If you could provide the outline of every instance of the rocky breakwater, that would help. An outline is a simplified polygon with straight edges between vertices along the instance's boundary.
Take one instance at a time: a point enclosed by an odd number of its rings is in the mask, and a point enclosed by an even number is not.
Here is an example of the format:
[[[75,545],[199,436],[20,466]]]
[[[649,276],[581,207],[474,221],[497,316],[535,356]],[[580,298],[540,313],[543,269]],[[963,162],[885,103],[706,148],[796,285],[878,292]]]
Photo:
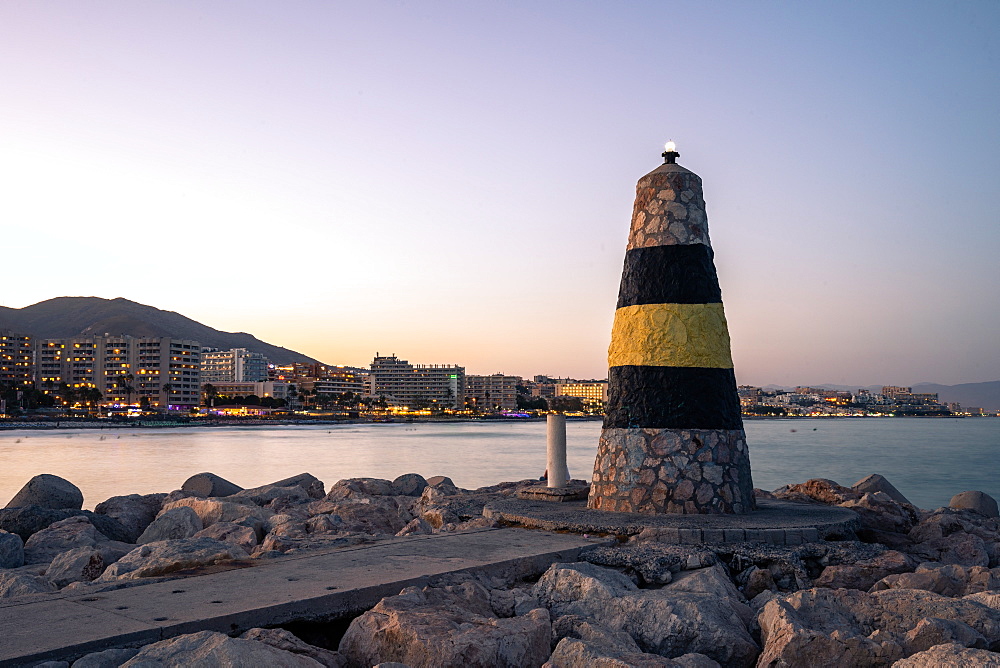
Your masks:
[[[553,564],[534,581],[508,580],[472,573],[451,573],[386,598],[348,624],[311,630],[308,643],[284,629],[253,629],[236,638],[208,631],[180,636],[139,648],[118,648],[78,659],[75,665],[456,666],[950,666],[1000,666],[1000,519],[990,498],[980,494],[958,494],[950,508],[916,509],[882,476],[871,476],[849,487],[819,478],[756,495],[852,508],[862,519],[857,535],[796,545],[754,543],[678,545],[656,528],[585,553],[583,562]],[[211,474],[199,474],[171,493],[109,498],[91,513],[75,508],[46,508],[43,494],[26,506],[0,510],[0,598],[29,597],[52,591],[97,591],[167,579],[198,566],[276,558],[319,547],[349,546],[386,537],[459,531],[493,525],[481,512],[485,504],[536,483],[525,481],[472,490],[459,489],[447,479],[405,475],[393,481],[367,478],[340,480],[329,490],[308,474],[245,491]]]

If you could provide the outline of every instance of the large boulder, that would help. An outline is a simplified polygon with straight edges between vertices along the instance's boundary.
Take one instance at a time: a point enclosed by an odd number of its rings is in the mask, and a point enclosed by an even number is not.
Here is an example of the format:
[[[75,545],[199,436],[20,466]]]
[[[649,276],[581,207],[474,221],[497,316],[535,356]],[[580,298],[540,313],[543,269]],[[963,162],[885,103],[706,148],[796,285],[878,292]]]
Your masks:
[[[827,479],[810,479],[804,483],[788,485],[773,491],[773,495],[777,499],[808,502],[812,501],[832,505],[839,504],[849,500],[860,498],[861,493],[852,489],[840,485],[834,481]]]
[[[820,587],[857,589],[863,591],[868,591],[877,581],[893,574],[904,573],[911,570],[914,565],[914,560],[906,554],[893,550],[889,550],[869,559],[859,560],[853,563],[846,563],[826,566],[817,578],[813,581],[814,586]]]
[[[865,593],[856,590],[815,588],[774,597],[765,604],[758,616],[764,648],[758,665],[775,666],[799,666],[886,665],[926,648],[919,645],[932,636],[939,640],[950,635],[952,640],[977,642],[978,637],[989,646],[1000,641],[1000,612],[975,601],[949,598],[925,591],[899,589]],[[915,631],[924,619],[944,621],[925,623],[923,629]]]
[[[33,505],[14,508],[0,509],[0,529],[17,534],[26,542],[33,534],[50,526],[56,522],[70,517],[81,516],[85,517],[106,536],[111,539],[124,542],[129,542],[128,531],[114,518],[83,510],[45,508]]]
[[[499,619],[490,608],[488,591],[479,584],[469,582],[461,585],[420,589],[412,587],[403,590],[400,595],[382,599],[374,608],[352,621],[339,646],[339,652],[350,665],[370,666],[384,662],[398,662],[414,668],[447,667],[503,667],[540,666],[550,654],[550,620],[546,609],[535,609],[522,616]]]
[[[29,506],[37,506],[54,509],[82,509],[83,497],[81,490],[72,483],[58,476],[47,474],[39,474],[28,481],[5,507],[10,508]]]
[[[0,599],[14,598],[39,593],[51,593],[57,591],[57,587],[46,578],[28,573],[6,570],[0,570]]]
[[[978,565],[982,560],[982,554],[971,554],[970,549],[974,552],[985,551],[988,567],[1000,566],[1000,518],[988,518],[978,512],[971,510],[941,507],[926,515],[909,533],[908,538],[915,544],[906,549],[921,561],[936,561],[966,565]],[[967,541],[964,536],[975,536],[979,541]]]
[[[73,662],[73,668],[117,668],[137,654],[139,650],[135,648],[114,648],[88,654]]]
[[[238,501],[247,500],[262,507],[279,499],[284,505],[296,505],[314,500],[303,487],[297,485],[293,486],[281,486],[272,484],[250,489],[244,489],[226,498],[230,501]]]
[[[871,474],[860,480],[850,487],[851,489],[862,494],[866,493],[883,492],[897,502],[903,504],[912,505],[907,498],[884,477],[879,474]]]
[[[337,501],[319,501],[313,510],[322,510],[322,514],[329,515],[338,531],[394,535],[400,531],[414,518],[405,506],[400,506],[393,497],[379,497],[370,499],[364,498],[348,498]]]
[[[325,496],[324,483],[309,473],[302,473],[297,475],[274,482],[272,485],[278,487],[302,487],[312,499],[320,499]]]
[[[533,595],[549,609],[553,616],[576,615],[593,619],[610,630],[627,632],[644,652],[674,658],[690,653],[700,653],[726,666],[753,666],[759,651],[743,620],[734,610],[729,599],[702,592],[676,592],[652,589],[640,590],[630,579],[619,572],[586,563],[556,563],[551,566],[533,588]]]
[[[965,491],[952,497],[949,503],[949,508],[972,510],[978,512],[987,517],[995,518],[1000,516],[1000,511],[996,500],[986,493],[979,491]]]
[[[318,668],[323,665],[312,658],[279,649],[265,643],[241,638],[231,638],[221,633],[210,631],[196,633],[179,636],[145,646],[130,660],[122,664],[122,668],[148,668],[154,666],[202,666],[206,667],[247,666],[267,666],[271,668]]]
[[[89,582],[98,577],[105,569],[107,564],[101,551],[92,547],[79,547],[62,553],[55,557],[46,570],[44,577],[60,588],[74,582]]]
[[[428,484],[426,480],[420,475],[415,473],[408,473],[395,478],[392,482],[394,494],[398,496],[407,496],[420,497],[424,489]]]
[[[323,649],[309,644],[303,641],[290,632],[280,628],[269,629],[259,628],[252,628],[239,637],[245,639],[260,642],[281,650],[308,657],[329,668],[341,668],[347,664],[337,652]]]
[[[183,491],[190,492],[203,497],[226,497],[244,489],[227,480],[215,474],[208,472],[203,472],[192,476],[183,483],[181,489]]]
[[[73,516],[54,523],[50,526],[32,535],[24,544],[25,564],[39,564],[51,562],[60,553],[80,547],[92,548],[102,543],[109,542],[108,538],[97,530],[86,516]]]
[[[643,652],[636,642],[627,633],[611,631],[594,622],[588,622],[580,618],[572,619],[568,616],[558,619],[556,626],[566,626],[561,622],[570,621],[572,626],[566,634],[558,633],[562,636],[545,666],[549,668],[623,668],[627,666],[639,668],[719,668],[718,662],[700,654],[686,654],[673,659]]]
[[[982,649],[970,649],[958,643],[936,645],[924,651],[911,655],[892,664],[892,668],[1000,668],[1000,654]]]
[[[228,522],[217,522],[195,533],[193,537],[206,537],[237,546],[249,553],[253,551],[259,543],[257,535],[252,527]]]
[[[872,591],[880,591],[886,589],[916,589],[930,591],[944,596],[953,597],[995,590],[1000,590],[1000,568],[988,569],[982,566],[965,567],[955,564],[924,563],[919,565],[914,572],[905,572],[884,577],[872,586]]]
[[[0,530],[0,569],[17,568],[24,565],[24,543],[19,535]]]
[[[203,524],[199,516],[192,508],[185,506],[179,506],[164,511],[149,524],[136,541],[139,545],[160,541],[188,538],[193,536],[204,528]]]
[[[124,527],[128,534],[129,542],[135,543],[139,537],[152,522],[160,511],[166,494],[157,493],[144,495],[133,494],[129,495],[112,497],[96,505],[94,513],[115,519]]]
[[[108,567],[96,581],[101,582],[162,576],[181,570],[205,566],[248,558],[248,553],[241,548],[206,537],[199,537],[155,542],[139,546]]]
[[[274,515],[273,511],[258,506],[248,499],[241,499],[234,501],[188,497],[164,504],[162,512],[179,507],[189,507],[196,513],[201,520],[204,528],[218,522],[229,522],[246,524],[261,532],[268,519]]]
[[[371,478],[354,478],[350,479],[343,479],[334,484],[323,499],[330,501],[335,501],[347,499],[369,498],[379,496],[394,496],[395,492],[391,481],[383,479]]]
[[[889,495],[880,491],[861,494],[859,498],[847,500],[837,505],[857,512],[860,516],[862,528],[876,533],[876,537],[883,533],[908,533],[919,521],[918,510],[912,505],[898,502]]]

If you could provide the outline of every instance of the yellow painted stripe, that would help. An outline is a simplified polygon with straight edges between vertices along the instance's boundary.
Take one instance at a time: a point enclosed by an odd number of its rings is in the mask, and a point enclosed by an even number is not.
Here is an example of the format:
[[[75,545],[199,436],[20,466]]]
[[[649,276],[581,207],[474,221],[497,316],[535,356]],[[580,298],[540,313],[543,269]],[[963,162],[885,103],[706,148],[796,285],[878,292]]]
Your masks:
[[[684,367],[733,368],[727,323],[721,303],[697,304],[666,303],[625,306],[616,310],[609,353],[609,367],[629,365]]]

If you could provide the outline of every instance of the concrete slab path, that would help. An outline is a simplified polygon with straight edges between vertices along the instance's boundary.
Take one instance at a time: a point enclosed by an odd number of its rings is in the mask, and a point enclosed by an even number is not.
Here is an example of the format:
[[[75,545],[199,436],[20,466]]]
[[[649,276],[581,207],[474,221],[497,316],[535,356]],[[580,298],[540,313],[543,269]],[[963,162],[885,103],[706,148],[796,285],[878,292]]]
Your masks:
[[[650,515],[593,510],[586,508],[586,500],[556,503],[525,499],[504,499],[488,503],[483,510],[484,516],[513,525],[553,531],[630,536],[648,529],[658,534],[663,541],[681,544],[760,542],[781,545],[796,545],[824,539],[840,539],[851,536],[861,526],[858,514],[849,509],[815,503],[803,503],[777,500],[757,499],[757,510],[743,515],[711,514],[660,514]]]
[[[255,562],[253,566],[95,594],[45,595],[0,604],[0,666],[25,666],[48,660],[73,660],[85,654],[113,647],[142,645],[178,635],[205,630],[238,633],[254,627],[279,625],[297,621],[317,621],[357,615],[409,585],[424,586],[433,576],[464,571],[486,572],[491,575],[525,577],[539,574],[555,561],[575,561],[582,552],[609,541],[600,539],[509,528],[397,538],[362,546],[307,553]]]

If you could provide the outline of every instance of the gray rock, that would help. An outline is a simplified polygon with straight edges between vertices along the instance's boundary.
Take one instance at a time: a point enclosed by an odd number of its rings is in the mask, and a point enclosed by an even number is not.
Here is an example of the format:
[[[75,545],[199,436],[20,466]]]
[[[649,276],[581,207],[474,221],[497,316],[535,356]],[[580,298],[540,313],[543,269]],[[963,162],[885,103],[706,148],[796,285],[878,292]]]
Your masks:
[[[14,598],[37,593],[51,593],[57,591],[57,587],[45,577],[7,570],[0,570],[0,599]]]
[[[39,564],[51,562],[56,556],[63,552],[81,547],[93,548],[109,539],[97,530],[86,516],[73,516],[54,523],[50,526],[32,535],[25,543],[24,549],[25,555],[25,564]]]
[[[949,508],[974,510],[988,517],[995,518],[1000,516],[997,501],[991,496],[980,491],[965,491],[952,497],[949,503]]]
[[[195,533],[193,537],[206,537],[240,547],[250,554],[259,543],[257,535],[252,527],[228,522],[218,522]]]
[[[203,524],[197,513],[192,508],[185,506],[179,506],[162,512],[141,534],[136,542],[140,544],[146,544],[158,541],[188,538],[193,536],[204,528]]]
[[[260,487],[243,490],[227,497],[227,500],[238,502],[245,499],[257,505],[262,506],[279,499],[283,501],[288,505],[292,505],[309,502],[313,499],[302,486],[288,486],[267,485]]]
[[[34,664],[33,668],[69,668],[70,664],[65,661],[50,660],[52,661],[47,661],[36,664]]]
[[[944,596],[953,597],[994,590],[1000,590],[1000,568],[988,569],[981,566],[964,567],[956,564],[923,563],[919,565],[915,571],[885,576],[871,587],[871,592],[889,589],[916,589],[930,591]]]
[[[361,499],[382,496],[394,496],[395,494],[391,481],[383,479],[371,478],[353,478],[341,480],[334,484],[324,499],[330,501],[336,501],[346,499]]]
[[[641,590],[627,577],[618,572],[587,563],[557,563],[552,565],[534,586],[533,594],[546,605],[554,616],[577,615],[595,620],[611,631],[625,632],[634,639],[642,651],[672,658],[691,653],[700,653],[726,666],[748,667],[753,665],[760,651],[740,616],[734,612],[729,600],[701,592],[675,592],[649,589]]]
[[[392,485],[395,495],[402,496],[407,496],[420,497],[424,488],[428,486],[427,482],[421,475],[414,473],[408,473],[400,476],[392,481]]]
[[[879,474],[871,474],[852,485],[851,489],[861,493],[866,493],[883,492],[899,503],[912,505],[905,496],[901,493],[885,478]]]
[[[230,561],[245,559],[249,556],[245,550],[210,538],[200,537],[161,541],[141,545],[124,556],[106,569],[96,582],[107,582],[119,580],[162,576],[176,571]]]
[[[413,518],[405,507],[400,507],[395,497],[349,498],[334,502],[325,501],[315,508],[326,514],[338,516],[342,523],[337,527],[342,531],[395,535],[405,527]]]
[[[912,569],[914,565],[914,560],[905,554],[894,550],[890,550],[868,559],[857,559],[850,563],[835,564],[826,566],[814,582],[814,586],[834,588],[849,588],[867,591],[881,579],[893,574],[903,573]]]
[[[242,488],[215,474],[208,472],[204,472],[192,476],[185,481],[180,490],[190,492],[205,497],[226,497],[242,490]]]
[[[957,643],[938,645],[893,663],[891,668],[1000,668],[1000,654],[981,649],[969,649]]]
[[[406,526],[395,534],[396,536],[417,535],[427,535],[433,533],[433,528],[428,522],[421,518],[415,518],[409,522]]]
[[[451,666],[514,667],[542,665],[551,652],[549,614],[543,609],[535,609],[523,616],[499,619],[491,611],[487,589],[469,581],[463,585],[404,589],[400,595],[382,599],[374,608],[352,621],[340,644],[339,652],[350,665],[367,666],[393,661],[414,667]]]
[[[240,638],[257,641],[268,645],[277,649],[308,657],[329,668],[341,668],[347,664],[342,657],[336,652],[320,648],[309,644],[303,641],[290,632],[281,628],[271,629],[255,628],[247,631]]]
[[[0,530],[0,568],[17,568],[23,565],[25,560],[24,553],[24,543],[19,535],[2,530]]]
[[[99,652],[91,653],[83,656],[72,664],[72,668],[117,668],[137,654],[139,650],[135,648],[114,648]]]
[[[61,553],[54,558],[45,573],[45,577],[54,584],[61,588],[73,582],[88,582],[97,578],[107,568],[102,552],[92,547],[80,547]]]
[[[138,538],[155,518],[162,507],[166,493],[141,495],[135,494],[112,497],[97,505],[94,512],[99,515],[107,516],[116,520],[122,525],[127,533],[128,538],[127,542],[135,543]]]
[[[908,636],[925,618],[956,621],[971,628],[977,636],[964,634],[974,639],[981,635],[989,645],[1000,641],[1000,612],[973,600],[947,598],[927,591],[896,589],[867,593],[854,590],[815,588],[775,597],[766,603],[757,618],[765,646],[758,665],[789,665],[888,665],[906,656],[907,648],[933,637],[943,637],[950,628],[953,635],[963,637],[957,626],[945,623],[925,625],[921,632]]]
[[[54,509],[82,509],[83,495],[79,488],[70,482],[60,477],[49,474],[40,474],[29,480],[5,507],[9,508],[29,506],[37,506]]]
[[[164,504],[162,512],[181,507],[189,507],[198,515],[204,528],[218,522],[231,522],[252,526],[261,536],[266,522],[274,514],[271,510],[258,506],[248,499],[238,499],[234,501],[191,497]]]
[[[965,647],[984,649],[988,647],[985,637],[980,633],[960,620],[925,617],[919,621],[915,627],[906,633],[901,643],[908,654],[924,651],[934,646],[956,642]]]
[[[204,667],[255,666],[266,666],[270,668],[316,668],[324,665],[311,658],[278,649],[262,642],[237,638],[231,638],[221,633],[210,631],[196,633],[179,636],[145,646],[130,660],[122,664],[122,668],[151,668],[155,666],[200,666]]]
[[[434,487],[438,487],[442,486],[449,487],[457,487],[450,478],[446,476],[433,476],[426,479],[427,485]]]
[[[321,499],[325,496],[324,483],[309,473],[303,473],[272,483],[272,485],[280,487],[290,487],[299,486],[303,488],[312,499]]]
[[[668,659],[662,656],[645,653],[627,633],[611,631],[594,622],[582,621],[573,625],[569,635],[563,635],[556,646],[546,666],[552,668],[616,668],[628,666],[639,668],[718,668],[719,663],[700,654],[686,654],[674,659]]]

